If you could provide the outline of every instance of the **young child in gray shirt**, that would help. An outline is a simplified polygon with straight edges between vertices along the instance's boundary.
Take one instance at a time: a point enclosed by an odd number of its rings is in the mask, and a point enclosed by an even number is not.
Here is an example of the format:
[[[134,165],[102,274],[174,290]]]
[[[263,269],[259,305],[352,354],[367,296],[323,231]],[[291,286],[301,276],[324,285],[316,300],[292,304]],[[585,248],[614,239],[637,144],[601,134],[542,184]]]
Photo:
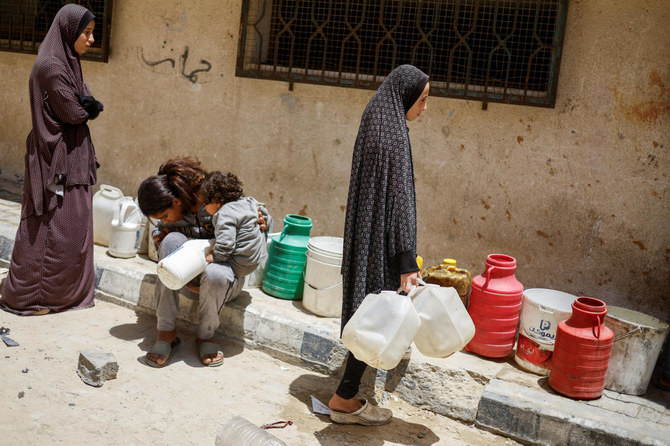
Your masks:
[[[200,192],[201,198],[207,212],[213,215],[212,219],[215,241],[212,252],[205,257],[208,262],[225,262],[231,267],[238,278],[251,274],[267,257],[267,234],[273,225],[273,221],[266,208],[253,198],[244,196],[241,181],[236,175],[226,172],[215,171],[208,174],[201,183]],[[258,223],[260,211],[266,223],[266,231],[262,231]]]

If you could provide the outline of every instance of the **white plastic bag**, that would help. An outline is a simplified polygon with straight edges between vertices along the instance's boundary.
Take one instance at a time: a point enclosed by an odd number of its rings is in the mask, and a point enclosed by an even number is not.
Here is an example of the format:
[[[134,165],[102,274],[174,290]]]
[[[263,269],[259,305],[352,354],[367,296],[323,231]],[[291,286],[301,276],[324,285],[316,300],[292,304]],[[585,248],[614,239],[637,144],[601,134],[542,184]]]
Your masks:
[[[421,326],[414,340],[415,345],[423,355],[433,357],[446,357],[464,348],[475,335],[475,327],[473,321],[465,308],[456,289],[452,287],[442,287],[432,284],[426,284],[421,281],[423,285],[415,288],[408,294],[421,321]]]
[[[375,368],[389,370],[397,366],[411,344],[420,327],[420,320],[409,296],[402,295],[391,291],[384,291],[379,294],[368,294],[343,329],[342,340],[346,348],[353,353],[356,358]]]

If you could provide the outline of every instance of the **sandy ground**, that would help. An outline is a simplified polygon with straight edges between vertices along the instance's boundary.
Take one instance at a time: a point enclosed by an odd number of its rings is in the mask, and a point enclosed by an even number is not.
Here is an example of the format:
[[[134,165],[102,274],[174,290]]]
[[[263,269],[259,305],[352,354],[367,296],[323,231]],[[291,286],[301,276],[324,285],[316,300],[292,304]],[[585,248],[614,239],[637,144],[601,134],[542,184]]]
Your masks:
[[[98,301],[92,309],[40,316],[20,317],[0,311],[0,325],[11,329],[9,336],[19,343],[19,347],[7,347],[0,341],[0,398],[3,408],[0,424],[0,443],[7,445],[40,444],[97,445],[214,445],[217,431],[226,420],[239,415],[258,425],[289,419],[294,425],[269,431],[289,445],[512,445],[518,443],[426,411],[417,409],[389,394],[385,405],[395,412],[390,425],[379,427],[344,426],[332,424],[326,416],[314,414],[311,409],[310,394],[326,403],[337,383],[336,379],[284,363],[262,352],[225,339],[218,339],[224,347],[225,361],[221,368],[203,367],[197,358],[193,332],[180,333],[182,343],[170,364],[160,370],[144,365],[143,358],[154,339],[155,319],[114,304]],[[118,377],[97,388],[85,384],[76,373],[79,351],[93,348],[113,353],[119,365]]]

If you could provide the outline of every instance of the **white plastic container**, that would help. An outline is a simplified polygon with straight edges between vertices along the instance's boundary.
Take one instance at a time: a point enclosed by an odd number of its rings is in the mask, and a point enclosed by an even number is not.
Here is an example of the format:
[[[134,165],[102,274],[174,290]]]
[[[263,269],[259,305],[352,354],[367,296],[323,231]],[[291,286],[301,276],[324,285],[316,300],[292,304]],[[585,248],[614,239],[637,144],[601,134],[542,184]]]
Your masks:
[[[244,277],[244,282],[243,289],[258,288],[262,286],[264,276],[267,262],[267,256],[252,273]],[[268,234],[267,239],[267,253],[269,253],[272,241],[272,236],[280,234],[281,233],[275,233],[273,234]]]
[[[148,245],[149,231],[149,225],[147,217],[139,209],[139,205],[136,198],[135,203],[137,204],[138,208],[140,223],[139,234],[136,242],[136,246],[137,254],[148,254],[149,244]]]
[[[104,246],[109,246],[111,231],[111,224],[118,201],[124,197],[123,192],[119,189],[113,186],[102,184],[99,189],[94,195],[92,201],[93,216],[94,236],[94,243]]]
[[[630,395],[645,395],[662,347],[667,336],[669,328],[668,324],[654,317],[635,311],[620,307],[608,305],[604,324],[614,332],[613,342],[604,387],[609,390]]]
[[[147,254],[150,259],[156,262],[160,261],[159,260],[158,255],[158,251],[156,245],[156,243],[153,238],[153,234],[156,227],[153,223],[151,219],[148,219],[147,226]]]
[[[307,310],[317,315],[327,317],[340,317],[343,297],[341,268],[343,245],[343,239],[339,237],[320,236],[310,238],[307,248],[302,306]]]
[[[515,362],[525,370],[541,375],[548,376],[550,371],[550,361],[554,346],[558,323],[569,318],[572,313],[572,304],[577,296],[557,290],[541,288],[532,288],[524,290],[523,295],[522,307],[520,313],[520,327],[515,356]]]
[[[341,263],[323,262],[315,259],[313,254],[308,250],[306,254],[307,257],[305,269],[303,296],[302,304],[305,309],[317,315],[327,317],[341,317],[343,295],[342,286],[343,281],[341,271]]]
[[[219,430],[215,442],[215,446],[287,446],[287,444],[268,432],[256,426],[244,418],[239,416],[235,416],[224,423]]]
[[[142,226],[143,216],[136,202],[130,197],[124,197],[117,202],[117,204],[111,224],[111,230],[108,253],[113,257],[124,258],[130,258],[134,257],[137,251],[140,236],[140,232],[144,233]]]
[[[426,284],[412,290],[409,295],[421,321],[421,326],[414,340],[415,345],[423,355],[433,357],[446,357],[464,348],[475,335],[475,326],[464,305],[456,289],[452,287],[443,287],[433,284]]]
[[[571,306],[577,296],[557,290],[541,288],[530,288],[523,291],[523,297],[522,308],[520,314],[520,327],[528,337],[537,341],[553,345],[555,341],[556,332],[558,324],[561,320],[566,320],[571,316],[572,310]]]
[[[205,257],[213,245],[213,240],[199,239],[187,241],[179,248],[160,261],[157,266],[157,273],[158,277],[165,286],[170,289],[177,290],[182,288],[189,282],[204,271],[207,264]]]
[[[357,310],[343,329],[342,341],[345,346],[358,360],[362,361],[375,368],[387,370],[396,367],[407,351],[419,330],[421,322],[409,296],[403,296],[391,291],[384,291],[379,294],[371,294],[367,295]]]

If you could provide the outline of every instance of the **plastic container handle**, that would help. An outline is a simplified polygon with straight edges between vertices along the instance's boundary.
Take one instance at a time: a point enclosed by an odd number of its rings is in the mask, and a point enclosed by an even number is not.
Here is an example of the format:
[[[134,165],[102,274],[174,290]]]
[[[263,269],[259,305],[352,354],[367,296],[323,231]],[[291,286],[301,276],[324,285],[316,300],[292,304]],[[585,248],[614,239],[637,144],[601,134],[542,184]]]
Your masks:
[[[544,313],[553,314],[557,311],[559,311],[556,309],[548,309],[542,306],[543,305],[538,305],[538,309]]]
[[[594,329],[594,336],[598,339],[600,339],[601,329],[601,321],[599,316],[594,314],[595,319],[596,317],[598,332],[596,335],[595,330],[595,326]]]
[[[486,280],[482,288],[484,290],[486,290],[488,286],[491,276],[491,275],[496,268],[495,266],[491,266],[491,267],[486,269],[484,273],[485,275]]]
[[[642,333],[642,327],[638,325],[636,328],[628,332],[617,337],[613,338],[613,343],[632,335],[638,332]]]

